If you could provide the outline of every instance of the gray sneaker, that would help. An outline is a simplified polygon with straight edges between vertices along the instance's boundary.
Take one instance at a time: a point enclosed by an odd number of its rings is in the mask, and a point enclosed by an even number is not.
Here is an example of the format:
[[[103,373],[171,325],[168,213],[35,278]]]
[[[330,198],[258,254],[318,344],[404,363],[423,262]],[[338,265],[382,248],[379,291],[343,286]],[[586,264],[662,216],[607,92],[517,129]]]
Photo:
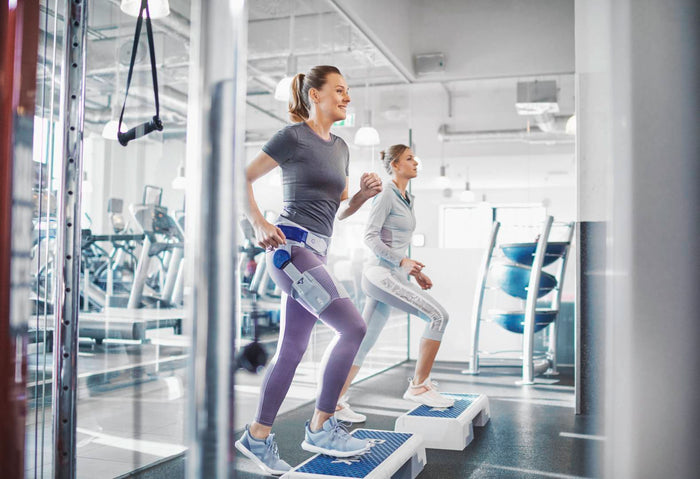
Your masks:
[[[338,422],[334,416],[332,416],[324,422],[321,430],[314,432],[310,430],[308,420],[305,429],[305,440],[301,443],[302,448],[308,451],[316,453],[324,454],[335,457],[349,457],[366,453],[370,447],[368,440],[358,439],[350,435],[344,425]]]
[[[273,475],[281,475],[291,470],[291,466],[286,462],[280,459],[277,445],[274,439],[274,434],[269,434],[265,440],[259,440],[252,437],[249,432],[249,426],[246,424],[246,431],[239,440],[235,442],[236,449],[251,460],[267,473]]]

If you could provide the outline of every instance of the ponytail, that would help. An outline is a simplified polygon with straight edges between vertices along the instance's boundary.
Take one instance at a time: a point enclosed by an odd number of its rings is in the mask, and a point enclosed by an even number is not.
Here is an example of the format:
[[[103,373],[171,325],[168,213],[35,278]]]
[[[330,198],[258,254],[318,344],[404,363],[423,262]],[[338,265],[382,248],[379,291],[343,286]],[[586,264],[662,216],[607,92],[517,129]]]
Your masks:
[[[293,79],[290,87],[289,112],[291,121],[296,123],[304,121],[309,118],[309,110],[303,95],[305,74],[301,73],[295,75]]]
[[[306,74],[300,73],[294,76],[290,88],[289,112],[291,121],[296,123],[304,121],[308,119],[310,115],[311,105],[309,101],[309,90],[313,88],[320,90],[326,82],[326,76],[332,73],[340,74],[340,72],[335,66],[315,66]]]

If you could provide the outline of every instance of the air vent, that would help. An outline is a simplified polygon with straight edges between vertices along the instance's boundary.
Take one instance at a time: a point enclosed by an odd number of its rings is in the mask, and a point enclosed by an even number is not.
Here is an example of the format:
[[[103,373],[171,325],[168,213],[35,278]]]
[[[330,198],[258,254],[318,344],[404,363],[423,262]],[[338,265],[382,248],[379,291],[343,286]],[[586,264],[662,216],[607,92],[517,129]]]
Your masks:
[[[557,101],[557,85],[555,80],[543,81],[521,82],[517,82],[517,91],[516,110],[519,115],[540,115],[548,113],[559,113],[559,107]]]
[[[418,54],[414,56],[414,63],[416,74],[421,75],[439,73],[443,73],[445,70],[445,58],[443,53],[430,53],[428,54]]]

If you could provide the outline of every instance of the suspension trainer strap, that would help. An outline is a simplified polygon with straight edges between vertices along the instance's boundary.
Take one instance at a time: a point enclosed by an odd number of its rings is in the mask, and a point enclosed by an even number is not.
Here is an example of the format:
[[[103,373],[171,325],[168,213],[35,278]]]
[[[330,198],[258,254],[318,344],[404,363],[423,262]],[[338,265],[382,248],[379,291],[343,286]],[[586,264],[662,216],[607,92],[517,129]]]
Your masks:
[[[148,0],[142,0],[136,25],[134,40],[131,57],[124,100],[120,116],[117,136],[119,142],[122,146],[126,146],[128,142],[146,135],[154,131],[163,131],[163,124],[159,116],[159,99],[155,51],[150,13],[148,6]],[[124,133],[121,132],[121,128],[129,89],[132,78],[141,31],[143,22],[144,12],[149,50],[156,114],[152,119],[133,128]]]

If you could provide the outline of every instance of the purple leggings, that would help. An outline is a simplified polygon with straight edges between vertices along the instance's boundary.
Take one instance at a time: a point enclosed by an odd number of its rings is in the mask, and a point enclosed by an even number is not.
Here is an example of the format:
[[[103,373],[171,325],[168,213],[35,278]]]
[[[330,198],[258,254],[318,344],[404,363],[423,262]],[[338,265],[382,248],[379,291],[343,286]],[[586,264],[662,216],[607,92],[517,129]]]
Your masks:
[[[355,356],[366,332],[366,325],[361,315],[340,285],[335,281],[325,265],[327,259],[304,247],[292,245],[291,252],[292,264],[302,273],[308,270],[331,296],[331,303],[317,316],[301,302],[291,297],[291,280],[285,273],[274,266],[272,260],[272,252],[267,252],[267,263],[271,277],[287,296],[284,301],[281,319],[280,337],[276,354],[268,368],[262,387],[256,422],[271,427],[291,384],[297,367],[306,351],[312,329],[318,318],[336,332],[336,336],[329,346],[324,356],[321,382],[315,408],[330,414],[334,413],[339,396]]]

